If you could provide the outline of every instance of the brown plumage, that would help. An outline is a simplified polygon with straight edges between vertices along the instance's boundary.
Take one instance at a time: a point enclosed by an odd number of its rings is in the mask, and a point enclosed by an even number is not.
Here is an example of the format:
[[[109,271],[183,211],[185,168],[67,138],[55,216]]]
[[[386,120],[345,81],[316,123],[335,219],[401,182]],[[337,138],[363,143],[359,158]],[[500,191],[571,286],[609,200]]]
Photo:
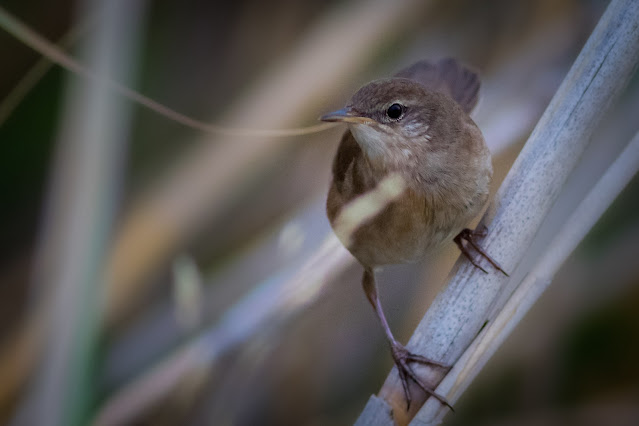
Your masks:
[[[465,239],[492,263],[501,270],[473,241],[474,232],[465,229],[468,223],[479,214],[487,200],[492,176],[491,157],[480,131],[468,114],[477,103],[479,84],[478,75],[451,58],[437,62],[421,61],[399,72],[395,77],[373,81],[358,90],[344,109],[323,116],[321,120],[346,122],[349,127],[342,139],[333,163],[333,179],[327,198],[327,215],[338,237],[364,267],[363,287],[382,323],[410,405],[407,378],[411,378],[426,392],[448,405],[446,401],[422,383],[409,366],[410,362],[440,365],[433,361],[410,353],[393,338],[378,300],[374,274],[375,268],[388,264],[416,262],[453,239],[465,255],[469,256],[461,241]],[[345,211],[357,201],[376,193],[388,177],[398,178],[401,183],[396,194],[352,228],[340,226]]]

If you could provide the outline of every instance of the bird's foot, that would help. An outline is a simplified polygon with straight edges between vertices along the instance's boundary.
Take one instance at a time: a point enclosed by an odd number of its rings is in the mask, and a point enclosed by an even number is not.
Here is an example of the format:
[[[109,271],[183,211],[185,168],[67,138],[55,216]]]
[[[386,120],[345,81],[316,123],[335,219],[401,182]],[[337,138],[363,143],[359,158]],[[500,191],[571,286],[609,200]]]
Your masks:
[[[415,363],[439,367],[445,369],[449,369],[449,367],[443,364],[425,357],[410,352],[401,344],[395,342],[391,344],[391,351],[393,358],[398,370],[399,375],[403,388],[407,404],[407,410],[410,410],[411,396],[408,384],[409,377],[414,382],[427,394],[435,398],[454,411],[450,403],[443,397],[435,392],[433,388],[423,383],[423,382],[409,365],[411,363]]]
[[[471,230],[467,228],[464,229],[453,239],[464,256],[476,267],[486,273],[488,272],[478,264],[463,243],[463,241],[467,241],[474,250],[476,251],[494,267],[506,276],[509,276],[501,266],[485,252],[482,248],[476,241],[477,238],[481,238],[487,236],[487,229],[484,225],[480,230]]]

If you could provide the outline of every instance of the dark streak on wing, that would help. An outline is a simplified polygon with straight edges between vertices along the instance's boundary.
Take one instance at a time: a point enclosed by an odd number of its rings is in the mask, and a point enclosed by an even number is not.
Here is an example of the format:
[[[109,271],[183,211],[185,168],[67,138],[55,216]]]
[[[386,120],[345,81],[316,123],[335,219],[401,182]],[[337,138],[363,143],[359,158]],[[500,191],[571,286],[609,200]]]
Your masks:
[[[367,173],[366,162],[362,161],[363,153],[350,131],[346,131],[343,136],[334,159],[332,170],[333,172],[333,178],[327,199],[326,209],[329,220],[333,222],[345,204],[371,189],[375,184]]]
[[[437,62],[433,62],[426,60],[422,60],[398,72],[395,77],[407,78],[415,81],[421,84],[430,90],[436,92],[444,93],[452,97],[462,108],[466,113],[470,113],[477,103],[479,94],[480,82],[478,73],[472,70],[453,58],[444,58]]]
[[[352,164],[362,155],[362,151],[359,145],[356,141],[351,132],[348,129],[343,136],[334,159],[332,168],[334,183],[337,187],[338,191],[343,192],[341,187],[345,182],[347,173]]]

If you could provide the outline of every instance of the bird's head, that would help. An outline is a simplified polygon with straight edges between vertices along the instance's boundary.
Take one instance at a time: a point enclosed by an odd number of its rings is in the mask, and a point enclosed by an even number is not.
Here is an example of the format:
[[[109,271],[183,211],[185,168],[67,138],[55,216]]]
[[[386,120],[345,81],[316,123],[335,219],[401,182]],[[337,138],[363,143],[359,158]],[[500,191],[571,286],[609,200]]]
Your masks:
[[[430,142],[432,135],[431,127],[436,107],[435,102],[441,95],[432,93],[415,81],[403,78],[388,78],[374,81],[359,89],[344,108],[322,116],[320,120],[330,122],[342,122],[347,123],[354,137],[370,159],[374,160],[382,158],[391,159],[397,156],[407,158],[415,155]]]

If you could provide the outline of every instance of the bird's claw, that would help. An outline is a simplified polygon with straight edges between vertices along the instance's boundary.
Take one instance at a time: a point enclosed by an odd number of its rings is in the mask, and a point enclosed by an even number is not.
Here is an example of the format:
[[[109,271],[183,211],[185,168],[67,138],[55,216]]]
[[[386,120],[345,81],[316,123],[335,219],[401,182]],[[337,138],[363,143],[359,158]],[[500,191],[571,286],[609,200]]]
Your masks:
[[[439,362],[427,358],[423,356],[411,353],[405,347],[398,343],[391,344],[391,351],[393,358],[398,370],[399,375],[403,388],[407,404],[407,412],[409,409],[412,401],[408,382],[409,378],[419,386],[426,394],[435,398],[454,411],[450,403],[442,396],[438,394],[430,387],[425,384],[421,380],[410,366],[409,363],[415,363],[448,369],[449,367]]]
[[[490,263],[493,267],[501,272],[508,277],[509,275],[496,261],[489,256],[475,240],[486,236],[487,234],[487,228],[483,225],[481,229],[471,230],[467,228],[464,229],[453,239],[464,256],[476,267],[485,273],[488,272],[478,264],[465,246],[462,241],[467,241],[474,250]]]

